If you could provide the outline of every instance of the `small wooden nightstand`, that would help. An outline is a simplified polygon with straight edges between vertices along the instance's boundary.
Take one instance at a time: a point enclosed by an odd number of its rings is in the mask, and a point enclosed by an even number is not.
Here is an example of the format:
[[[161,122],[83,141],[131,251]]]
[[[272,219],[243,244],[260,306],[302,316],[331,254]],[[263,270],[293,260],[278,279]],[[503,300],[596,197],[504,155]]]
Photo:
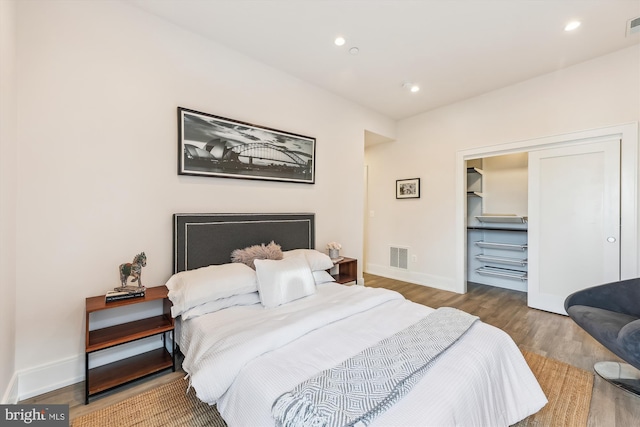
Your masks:
[[[86,298],[85,379],[85,404],[89,403],[89,397],[148,375],[170,368],[175,372],[175,356],[176,350],[175,337],[172,336],[172,352],[166,350],[166,333],[174,334],[174,320],[170,313],[171,304],[166,286],[147,288],[144,297],[120,300],[106,303],[104,295]],[[99,311],[157,300],[163,299],[163,314],[143,319],[94,330],[90,330],[90,314]],[[89,368],[89,355],[95,352],[158,334],[162,334],[164,345],[160,348],[90,369]]]
[[[357,259],[345,257],[343,259],[335,263],[334,267],[338,268],[337,269],[337,273],[333,275],[337,283],[344,284],[357,281]]]

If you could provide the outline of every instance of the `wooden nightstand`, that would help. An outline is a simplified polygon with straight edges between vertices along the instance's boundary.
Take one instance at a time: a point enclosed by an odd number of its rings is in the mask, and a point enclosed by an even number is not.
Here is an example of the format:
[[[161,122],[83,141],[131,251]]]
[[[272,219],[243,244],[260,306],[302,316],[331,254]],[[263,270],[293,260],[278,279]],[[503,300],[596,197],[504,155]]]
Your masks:
[[[106,303],[104,295],[86,298],[85,379],[85,404],[89,403],[89,397],[148,375],[170,368],[175,372],[175,359],[176,347],[174,335],[171,353],[166,348],[166,333],[173,334],[174,328],[174,320],[170,313],[171,304],[166,286],[147,288],[144,297],[127,299]],[[104,310],[152,301],[163,299],[163,314],[143,319],[94,330],[90,330],[91,313]],[[163,341],[163,347],[90,369],[89,368],[89,355],[95,352],[162,333]]]
[[[337,269],[337,273],[332,275],[336,280],[337,283],[343,284],[357,281],[357,259],[345,257],[343,259],[335,263],[334,267],[338,268]]]

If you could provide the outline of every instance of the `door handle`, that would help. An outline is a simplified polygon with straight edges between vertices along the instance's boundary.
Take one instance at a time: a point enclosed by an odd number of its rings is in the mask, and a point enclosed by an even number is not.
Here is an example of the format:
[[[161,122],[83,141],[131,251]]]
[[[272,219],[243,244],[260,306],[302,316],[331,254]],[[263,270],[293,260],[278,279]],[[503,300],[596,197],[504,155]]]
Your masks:
[[[610,243],[614,243],[616,242],[616,238],[612,236],[611,236],[607,238],[607,241]]]

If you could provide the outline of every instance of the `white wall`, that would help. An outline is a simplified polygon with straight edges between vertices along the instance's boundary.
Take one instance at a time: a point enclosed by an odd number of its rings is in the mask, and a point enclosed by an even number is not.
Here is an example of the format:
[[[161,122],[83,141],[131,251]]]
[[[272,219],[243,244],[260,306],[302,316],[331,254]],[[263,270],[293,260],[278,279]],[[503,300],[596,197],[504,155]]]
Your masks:
[[[15,320],[16,310],[15,306],[16,274],[16,179],[16,111],[15,70],[15,1],[0,1],[0,169],[0,296],[0,341],[3,347],[0,356],[0,403],[15,400],[16,389],[14,385],[15,353]]]
[[[42,1],[19,2],[17,33],[18,142],[17,183],[17,287],[16,360],[21,398],[82,379],[84,355],[84,298],[101,294],[118,284],[117,266],[144,250],[149,259],[143,275],[146,286],[163,285],[171,274],[172,214],[176,212],[316,212],[316,246],[321,250],[331,240],[342,242],[344,255],[362,257],[362,230],[364,129],[390,136],[396,123],[120,2]],[[315,185],[183,176],[177,176],[177,111],[179,106],[317,138]]]
[[[365,271],[444,289],[455,290],[457,252],[456,247],[456,152],[469,148],[489,146],[638,121],[640,117],[640,50],[635,46],[572,67],[404,120],[399,123],[396,142],[377,145],[366,150],[370,188],[380,189],[369,193],[369,209],[375,211],[375,216],[369,219],[368,260]],[[418,200],[394,200],[393,187],[396,179],[422,177],[422,197]],[[401,272],[388,267],[388,248],[390,244],[407,246],[418,261],[410,263],[410,272]]]
[[[525,152],[512,154],[482,158],[483,180],[483,203],[484,213],[497,214],[512,214],[523,216],[528,216],[528,154]]]

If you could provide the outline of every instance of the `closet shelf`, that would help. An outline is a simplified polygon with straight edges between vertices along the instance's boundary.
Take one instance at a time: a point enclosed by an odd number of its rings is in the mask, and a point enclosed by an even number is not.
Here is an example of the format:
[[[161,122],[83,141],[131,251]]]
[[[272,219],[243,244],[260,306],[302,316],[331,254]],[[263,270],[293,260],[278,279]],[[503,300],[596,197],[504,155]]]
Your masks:
[[[528,259],[522,259],[506,257],[502,257],[480,254],[476,255],[476,259],[485,262],[503,264],[507,265],[520,266],[525,267],[528,263]]]
[[[480,247],[484,248],[497,249],[508,250],[519,251],[523,251],[527,250],[527,244],[512,244],[492,242],[476,241],[475,244]]]
[[[467,196],[470,196],[483,197],[483,193],[482,192],[472,191],[468,191],[467,194]]]
[[[484,266],[477,269],[476,272],[481,275],[499,277],[510,279],[525,281],[527,280],[527,272],[523,271],[513,270],[495,267]]]
[[[515,223],[519,224],[526,223],[528,218],[523,216],[509,215],[481,215],[476,217],[480,222],[487,223],[511,223],[511,224]]]

